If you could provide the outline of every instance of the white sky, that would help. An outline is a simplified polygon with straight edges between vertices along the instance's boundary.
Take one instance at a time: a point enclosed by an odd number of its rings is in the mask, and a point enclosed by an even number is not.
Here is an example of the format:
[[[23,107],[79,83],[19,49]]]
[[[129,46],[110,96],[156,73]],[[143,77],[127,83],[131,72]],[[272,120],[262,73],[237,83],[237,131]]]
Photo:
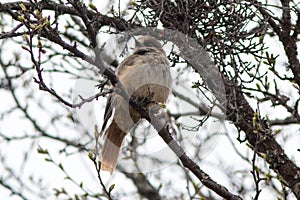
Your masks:
[[[56,188],[65,187],[68,192],[73,191],[78,191],[78,188],[62,177],[66,176],[56,167],[50,163],[44,161],[45,155],[37,154],[36,149],[40,146],[48,150],[57,163],[62,162],[64,167],[69,174],[78,182],[83,181],[90,190],[95,191],[99,190],[99,185],[93,165],[85,153],[76,154],[67,157],[58,153],[58,150],[63,148],[62,144],[49,139],[38,139],[33,143],[29,140],[21,140],[17,142],[7,143],[0,141],[0,155],[5,155],[6,158],[5,163],[14,167],[16,175],[24,178],[28,181],[28,176],[33,175],[35,180],[43,176],[45,187],[52,188]],[[205,161],[201,168],[220,184],[229,185],[229,181],[222,171],[223,169],[217,167],[222,164],[234,167],[246,165],[236,155],[225,135],[220,135],[211,144],[204,146],[203,154],[199,155]],[[32,125],[25,121],[23,114],[17,112],[3,119],[0,125],[0,132],[12,136],[19,136],[25,134],[32,134],[33,130]],[[103,106],[106,99],[101,97],[99,100],[83,107],[83,108],[76,113],[86,121],[86,127],[90,127],[90,131],[92,131],[95,123],[101,124]],[[58,127],[59,133],[54,127],[50,127],[48,119],[49,113],[40,111],[40,109],[30,108],[30,112],[34,118],[44,125],[48,125],[51,133],[67,136],[65,138],[74,139],[79,141],[87,139],[81,137],[81,133],[78,133],[74,125],[74,130],[62,127]],[[295,135],[283,145],[289,157],[295,160],[296,164],[300,165],[299,153],[295,152],[300,143],[299,130],[299,126],[295,125],[284,128],[284,135]],[[111,176],[107,174],[103,174],[104,179],[108,185],[116,183],[115,191],[125,191],[134,195],[135,191],[131,182],[125,179],[122,174],[117,172]],[[31,82],[27,87],[33,90],[37,100],[42,100],[47,107],[44,109],[54,114],[65,114],[66,111],[53,103],[53,98],[48,94],[38,91],[37,85]],[[225,132],[229,133],[235,143],[236,147],[242,152],[249,152],[245,144],[239,144],[236,140],[236,129],[231,125],[221,126],[213,121],[204,126],[199,132],[205,132],[205,130]],[[71,87],[76,87],[76,81],[67,79],[63,77],[56,76],[54,88],[59,92],[66,92]],[[161,173],[166,180],[171,180],[176,189],[184,191],[182,187],[183,182],[175,180],[170,174],[170,169],[177,168],[171,164],[168,166],[163,166]],[[261,113],[268,116],[272,119],[283,116],[286,112],[282,109],[274,111],[269,105],[260,107]],[[21,50],[19,45],[7,43],[5,56],[8,62],[13,56],[13,52],[19,52],[23,58],[28,55]],[[8,93],[1,90],[0,96],[5,98],[0,99],[1,104],[0,113],[6,110],[12,106],[12,98]],[[184,102],[176,102],[176,98],[171,97],[170,104],[168,108],[173,111],[177,108],[173,105],[180,104],[178,112],[185,112],[193,109],[187,106]],[[267,43],[271,51],[276,52],[281,55],[282,46],[270,38],[266,38]],[[286,90],[286,85],[279,84],[279,86],[285,94],[294,99],[298,98],[298,94],[289,86]],[[8,191],[0,187],[0,199],[19,200],[18,196],[11,196]],[[23,91],[18,89],[18,98],[23,98],[22,105],[25,106],[25,98],[31,90]],[[286,62],[286,56],[280,56],[278,62],[279,69],[284,72],[285,68],[283,67]],[[197,76],[191,75],[188,71],[181,76],[182,80],[197,80]],[[94,4],[100,9],[100,12],[106,13],[105,7],[109,4],[109,0],[101,1],[101,5]],[[24,152],[30,150],[27,164],[23,168],[20,164],[24,158]],[[194,99],[199,98],[196,94],[180,89],[180,91]],[[152,137],[153,142],[159,147],[164,144],[158,138]],[[88,96],[96,91],[92,90],[80,91],[83,96]],[[0,164],[0,173],[3,177],[10,176]],[[88,111],[95,112],[95,118],[88,120],[87,116]],[[262,190],[261,199],[269,197],[268,190]],[[86,88],[93,88],[95,82],[84,82]],[[192,81],[183,83],[185,87],[190,89]],[[194,123],[188,118],[183,118],[184,123]],[[121,10],[125,8],[126,1],[122,1]],[[253,107],[256,108],[256,102],[250,100]],[[176,76],[176,69],[172,69],[173,77]],[[54,193],[51,193],[48,199],[52,199]],[[190,139],[190,133],[186,132],[188,134],[187,139]],[[19,186],[14,183],[16,190]],[[25,76],[31,77],[32,73]],[[117,9],[117,3],[113,6]],[[282,142],[279,137],[277,141]],[[147,146],[145,148],[151,149],[151,147]],[[221,159],[223,163],[218,163]],[[27,65],[31,65],[29,61]]]

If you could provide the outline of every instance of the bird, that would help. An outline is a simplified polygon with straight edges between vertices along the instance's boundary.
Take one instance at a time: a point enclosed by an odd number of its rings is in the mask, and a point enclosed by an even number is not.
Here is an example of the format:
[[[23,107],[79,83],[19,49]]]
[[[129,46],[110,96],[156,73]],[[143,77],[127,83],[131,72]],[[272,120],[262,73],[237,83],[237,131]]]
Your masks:
[[[146,103],[145,107],[155,113],[159,112],[161,104],[165,104],[170,93],[172,80],[170,70],[170,65],[162,46],[158,40],[151,36],[139,36],[135,41],[135,48],[132,54],[123,60],[118,66],[115,73],[123,87],[133,99],[139,102]],[[101,170],[110,172],[112,174],[116,166],[120,149],[124,138],[130,131],[133,127],[137,125],[141,118],[140,114],[129,104],[129,102],[115,91],[113,91],[108,98],[104,114],[104,119],[101,131],[104,137],[104,143],[102,147],[99,159],[101,163]],[[104,131],[108,122],[112,116],[112,120],[105,132]],[[114,90],[118,89],[116,85]]]

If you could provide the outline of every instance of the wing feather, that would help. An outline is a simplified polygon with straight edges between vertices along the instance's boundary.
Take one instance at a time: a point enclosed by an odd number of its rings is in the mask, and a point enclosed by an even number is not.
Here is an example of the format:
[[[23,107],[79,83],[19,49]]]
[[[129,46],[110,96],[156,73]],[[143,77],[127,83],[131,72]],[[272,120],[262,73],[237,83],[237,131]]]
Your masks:
[[[107,101],[104,114],[104,119],[103,124],[101,130],[101,134],[103,133],[104,129],[105,129],[108,122],[112,115],[113,110],[112,101],[112,95],[114,94],[110,94],[107,100]]]

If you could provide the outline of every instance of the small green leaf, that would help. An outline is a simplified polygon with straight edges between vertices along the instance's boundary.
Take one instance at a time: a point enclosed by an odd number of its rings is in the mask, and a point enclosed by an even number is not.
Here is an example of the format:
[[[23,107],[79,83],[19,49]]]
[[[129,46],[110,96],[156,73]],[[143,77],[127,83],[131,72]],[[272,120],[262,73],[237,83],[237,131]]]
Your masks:
[[[34,11],[36,16],[38,16],[40,13],[38,9],[37,9]]]
[[[115,185],[116,184],[112,184],[109,188],[109,192],[110,194],[113,189],[114,189]]]
[[[89,7],[94,10],[97,11],[97,9],[95,5],[91,3],[89,3]]]
[[[79,196],[76,194],[74,196],[75,200],[80,200]]]
[[[166,108],[166,104],[162,103],[158,103],[161,108]]]
[[[44,149],[39,146],[37,150],[38,153],[43,154],[49,154],[48,150],[46,149]]]
[[[46,20],[43,25],[45,26],[49,26],[50,25],[50,21],[48,20]]]
[[[266,173],[264,176],[264,177],[267,181],[271,179],[271,177],[270,173]]]
[[[88,153],[88,157],[92,160],[96,160],[95,159],[93,151],[89,151]]]
[[[20,15],[17,17],[19,21],[24,21],[26,19],[22,18],[24,17]]]
[[[44,25],[43,24],[39,24],[36,28],[37,30],[41,30],[42,29]]]
[[[260,86],[257,82],[256,85],[256,86],[258,90],[261,90]]]
[[[60,169],[62,169],[64,172],[64,169],[62,165],[62,163],[58,163],[60,164],[58,165]]]
[[[136,2],[132,1],[131,0],[128,4],[133,6],[137,5]]]
[[[22,37],[25,41],[27,43],[29,43],[28,35],[27,34],[23,34]]]
[[[99,136],[98,126],[96,124],[94,127],[94,137],[96,138],[100,137]]]
[[[30,24],[30,28],[35,29],[36,27],[34,24],[30,23],[29,26]]]
[[[278,134],[282,132],[282,129],[276,129],[274,130],[275,134]]]
[[[41,41],[42,40],[38,40],[38,48],[42,48],[43,47]]]
[[[22,10],[22,11],[26,11],[26,6],[22,3],[19,4],[19,5]]]

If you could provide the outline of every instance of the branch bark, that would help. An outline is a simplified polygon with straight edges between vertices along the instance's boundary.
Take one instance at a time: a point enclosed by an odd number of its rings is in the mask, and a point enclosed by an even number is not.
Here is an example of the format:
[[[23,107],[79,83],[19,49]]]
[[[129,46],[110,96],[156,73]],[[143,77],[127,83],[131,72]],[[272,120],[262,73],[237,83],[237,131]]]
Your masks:
[[[226,107],[223,109],[226,113],[226,117],[235,124],[238,130],[242,130],[246,135],[246,139],[269,164],[272,169],[281,177],[283,181],[293,192],[298,199],[300,199],[300,170],[292,160],[288,158],[284,151],[274,138],[271,128],[264,119],[258,118],[257,121],[261,127],[259,128],[253,124],[253,118],[256,113],[251,107],[247,101],[241,89],[234,80],[231,80],[223,75],[222,80],[225,86],[226,100]],[[188,157],[180,146],[174,139],[168,130],[168,127],[162,127],[161,123],[150,113],[130,98],[126,91],[122,90],[121,93],[123,97],[128,99],[131,105],[136,108],[138,112],[154,126],[162,138],[175,153],[179,158],[184,166],[190,170],[206,187],[214,191],[219,195],[227,199],[242,199],[238,196],[233,194],[210,178],[206,173],[201,170],[199,166]],[[296,83],[300,86],[300,67],[297,52],[296,40],[290,37],[291,33],[289,10],[283,10],[283,23],[281,28],[258,2],[254,1],[254,5],[260,12],[273,29],[283,44],[290,63],[290,67],[294,75]],[[109,69],[104,67],[93,59],[87,56],[73,45],[67,43],[60,37],[58,32],[49,26],[41,29],[41,36],[59,45],[70,52],[75,56],[103,70],[103,74],[109,78],[113,85],[119,84],[118,80],[114,73]],[[120,18],[108,17],[98,12],[92,11],[85,8],[85,12],[87,17],[86,21],[94,20],[95,22],[93,33],[103,26],[111,26],[121,31],[140,26],[136,24],[129,24],[124,20]],[[81,16],[77,9],[49,1],[39,1],[40,8],[57,12],[59,15],[66,14],[77,16]],[[10,3],[0,4],[0,12],[5,12],[12,16],[15,20],[18,20],[18,15],[15,11],[21,10],[19,3]],[[165,27],[170,27],[170,22],[173,29],[180,30],[185,33],[189,31],[187,26],[183,28],[180,23],[172,23],[172,21],[161,21]],[[159,14],[163,11],[161,5],[161,1],[152,0],[155,4],[149,3],[149,7]],[[176,8],[172,8],[172,13],[174,20],[181,19],[184,17],[176,13]],[[213,84],[207,84],[216,97],[220,99],[218,92]],[[22,2],[28,10],[33,8],[33,4],[26,2]],[[289,6],[288,1],[282,1],[285,9]],[[209,73],[214,73],[215,68],[209,68]],[[192,31],[188,34],[195,36]],[[204,75],[205,70],[199,74]],[[164,6],[168,1],[163,1]],[[195,70],[200,70],[196,66]],[[297,28],[295,33],[299,32]]]
[[[124,31],[130,28],[135,28],[139,26],[139,25],[134,23],[128,24],[127,21],[121,18],[109,17],[100,13],[101,12],[94,12],[96,11],[86,9],[86,13],[89,18],[94,20],[97,24],[98,29],[103,26],[108,26],[113,27],[120,31]],[[58,13],[58,15],[62,15],[66,14],[74,16],[79,16],[80,18],[80,13],[78,13],[77,9],[66,5],[60,4],[58,4],[54,2],[46,0],[42,1],[37,2],[38,6],[43,10],[49,10],[54,11]],[[11,14],[11,11],[14,10],[16,11],[21,10],[20,3],[23,3],[27,10],[28,9],[32,9],[35,5],[29,2],[14,2],[12,3],[0,3],[0,12],[7,12]]]
[[[237,84],[237,82],[226,77],[216,69],[214,65],[209,65],[207,61],[203,60],[204,56],[199,54],[198,62],[190,63],[195,70],[203,77],[206,77],[206,80],[214,80],[207,77],[217,77],[221,74],[226,96],[226,109],[224,106],[222,111],[226,112],[226,118],[233,122],[238,130],[242,130],[246,135],[246,140],[259,152],[274,171],[282,178],[284,183],[292,190],[297,199],[300,199],[300,168],[287,156],[282,148],[275,139],[271,129],[267,122],[262,119],[258,119],[262,128],[258,130],[253,124],[253,118],[255,113],[246,99],[241,89]],[[279,37],[283,44],[294,74],[296,83],[300,85],[299,61],[297,58],[297,50],[296,43],[290,39],[289,32],[287,31],[282,32],[277,24],[272,19],[257,1],[255,5],[270,24]],[[164,4],[168,4],[168,11],[164,10],[159,6],[161,2],[156,0],[152,0],[146,4],[157,13],[163,12],[172,12],[172,18],[162,20],[163,25],[167,27],[171,24],[173,29],[180,31],[182,28],[176,20],[181,17],[181,13],[175,13],[176,8],[172,2],[164,2]],[[224,99],[219,95],[218,85],[216,85],[212,82],[207,82],[208,87],[219,101],[223,103]],[[194,33],[193,34],[192,30],[187,33],[192,37]],[[194,165],[186,160],[185,162],[192,166]],[[287,13],[285,14],[287,21],[289,18]],[[165,142],[169,140],[168,138],[164,138]]]
[[[167,126],[163,126],[161,122],[151,113],[132,99],[131,100],[129,95],[118,80],[113,71],[100,64],[103,62],[98,62],[92,58],[87,56],[73,45],[66,43],[59,35],[57,31],[49,26],[45,26],[40,31],[40,36],[45,38],[59,45],[64,49],[66,49],[75,56],[82,59],[95,66],[110,80],[113,85],[117,85],[120,89],[120,93],[141,115],[144,118],[150,122],[158,132],[161,137],[179,158],[184,166],[188,169],[207,187],[222,197],[226,199],[240,200],[240,197],[231,193],[227,189],[210,178],[208,174],[201,170],[197,164],[187,156],[182,148],[174,139],[169,131]],[[98,19],[102,24],[110,25],[116,28],[120,31],[126,30],[130,26],[125,26],[124,20],[107,17],[93,11],[89,11],[84,8],[79,8],[75,9],[67,6],[56,4],[52,2],[43,1],[39,3],[39,9],[53,10],[57,12],[62,12],[81,17],[84,12],[89,19],[85,18],[84,22],[89,23],[93,19]],[[19,21],[17,12],[16,14],[13,10],[21,10],[19,3],[12,3],[0,4],[0,12],[8,12],[14,19]],[[33,4],[24,2],[26,9],[32,9]],[[85,9],[84,11],[79,14],[78,9]],[[72,108],[72,105],[64,104],[68,106]],[[50,92],[51,95],[58,96]],[[93,47],[97,44],[93,43]],[[97,31],[96,29],[92,31]]]

